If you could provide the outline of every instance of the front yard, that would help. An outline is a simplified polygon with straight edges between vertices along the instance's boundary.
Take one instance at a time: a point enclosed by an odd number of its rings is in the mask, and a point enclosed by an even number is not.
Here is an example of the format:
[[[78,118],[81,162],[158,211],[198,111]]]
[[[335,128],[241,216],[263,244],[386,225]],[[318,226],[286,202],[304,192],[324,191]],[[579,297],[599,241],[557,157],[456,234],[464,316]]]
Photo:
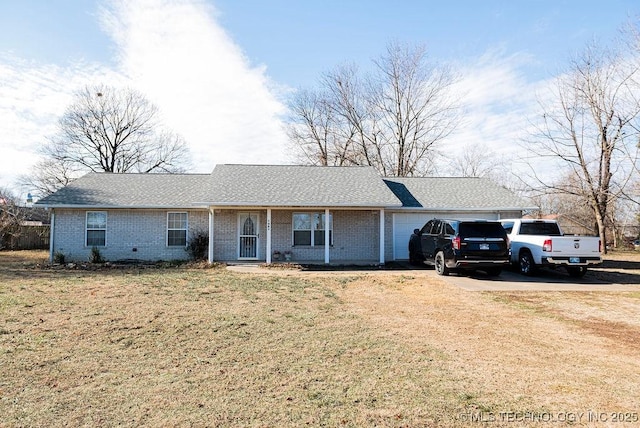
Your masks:
[[[613,426],[637,426],[640,409],[640,292],[541,292],[537,293],[465,292],[435,277],[432,271],[397,271],[292,273],[274,270],[274,274],[256,275],[229,272],[223,269],[171,268],[132,268],[97,271],[41,269],[35,265],[47,256],[41,252],[4,252],[0,254],[0,426],[371,426],[469,426],[471,420],[477,426],[540,426],[541,422],[582,426],[622,419]]]

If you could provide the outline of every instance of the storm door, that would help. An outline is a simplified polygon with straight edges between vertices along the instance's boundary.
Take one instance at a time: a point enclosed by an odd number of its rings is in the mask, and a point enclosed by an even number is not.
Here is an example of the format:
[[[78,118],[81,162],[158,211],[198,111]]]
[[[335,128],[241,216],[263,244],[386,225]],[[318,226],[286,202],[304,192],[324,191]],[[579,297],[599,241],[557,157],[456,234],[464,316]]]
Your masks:
[[[246,212],[248,213],[239,213],[238,221],[239,241],[239,259],[258,259],[259,223],[259,218],[258,213]]]

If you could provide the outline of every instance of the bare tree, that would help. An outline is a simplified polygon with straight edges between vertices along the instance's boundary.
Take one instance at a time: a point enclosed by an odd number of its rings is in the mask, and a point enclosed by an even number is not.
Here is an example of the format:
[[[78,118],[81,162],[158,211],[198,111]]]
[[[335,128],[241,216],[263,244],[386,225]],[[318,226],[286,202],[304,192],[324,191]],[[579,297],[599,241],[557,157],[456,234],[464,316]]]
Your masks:
[[[327,97],[307,90],[303,90],[296,93],[290,105],[292,117],[299,121],[300,126],[289,126],[287,130],[290,141],[295,142],[294,150],[300,162],[316,165],[329,166],[342,166],[350,164],[349,157],[351,150],[352,136],[346,136],[341,133],[342,129],[338,126],[337,119]]]
[[[42,148],[43,159],[36,165],[33,176],[23,178],[23,183],[42,193],[42,196],[58,189],[80,174],[90,171],[100,171],[117,173],[134,172],[148,173],[153,172],[181,172],[188,159],[188,149],[182,138],[163,129],[159,121],[159,110],[139,92],[129,89],[119,89],[109,86],[100,85],[86,87],[76,93],[74,100],[59,120],[58,130]]]
[[[578,196],[591,209],[603,244],[607,243],[606,224],[611,204],[624,195],[624,191],[631,179],[638,162],[638,141],[640,126],[640,107],[638,79],[640,72],[637,63],[621,53],[600,50],[593,46],[585,50],[584,54],[572,62],[568,73],[558,78],[551,99],[539,102],[543,113],[535,132],[526,144],[533,156],[545,161],[544,174],[532,165],[531,172],[537,189],[547,192],[554,192]],[[565,176],[575,177],[575,180],[558,181],[558,174],[554,177],[549,171],[561,172]]]
[[[484,177],[493,178],[493,174],[497,174],[496,168],[501,164],[506,164],[502,159],[498,159],[497,155],[485,145],[481,144],[467,144],[456,155],[452,155],[449,159],[448,169],[448,173],[453,176],[470,177]]]
[[[312,164],[361,165],[374,166],[384,176],[402,176],[425,175],[433,170],[434,147],[454,130],[458,122],[459,109],[450,92],[455,80],[449,68],[430,66],[426,60],[426,53],[424,47],[409,47],[398,44],[390,44],[385,54],[374,62],[374,72],[362,78],[354,66],[341,66],[324,75],[318,91],[303,91],[290,101],[291,117],[288,126],[290,140],[301,154],[301,158]]]
[[[25,211],[17,202],[17,198],[8,189],[0,189],[0,249],[3,249],[11,245],[12,241],[19,237],[21,232],[21,224],[25,217]]]

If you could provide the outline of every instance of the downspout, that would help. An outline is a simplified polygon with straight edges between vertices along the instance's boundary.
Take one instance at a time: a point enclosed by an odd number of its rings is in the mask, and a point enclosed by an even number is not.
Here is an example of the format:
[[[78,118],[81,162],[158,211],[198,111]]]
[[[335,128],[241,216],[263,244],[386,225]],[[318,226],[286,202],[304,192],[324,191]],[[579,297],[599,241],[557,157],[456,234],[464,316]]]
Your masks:
[[[208,262],[213,264],[214,252],[214,211],[210,206],[209,211],[209,231],[208,254]]]
[[[49,259],[50,263],[53,263],[54,257],[54,246],[55,218],[55,213],[54,209],[51,209],[50,231],[50,243],[49,247],[50,255]]]

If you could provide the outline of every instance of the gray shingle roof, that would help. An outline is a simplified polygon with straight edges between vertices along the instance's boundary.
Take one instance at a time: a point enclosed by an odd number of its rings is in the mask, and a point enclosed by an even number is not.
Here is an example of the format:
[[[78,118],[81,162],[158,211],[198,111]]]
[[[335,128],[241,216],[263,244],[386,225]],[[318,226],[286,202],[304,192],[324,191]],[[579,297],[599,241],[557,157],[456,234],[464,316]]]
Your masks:
[[[92,207],[103,207],[161,208],[188,208],[204,201],[209,186],[210,174],[128,174],[88,173],[55,193],[40,200],[36,204],[53,207],[75,206]]]
[[[217,165],[211,174],[124,174],[90,173],[74,181],[66,187],[38,201],[38,205],[51,207],[136,208],[182,208],[214,206],[333,207],[397,207],[438,210],[490,209],[515,210],[530,208],[525,202],[510,191],[486,179],[476,178],[445,178],[437,177],[415,178],[381,178],[373,167],[332,167],[277,165]]]
[[[520,210],[533,207],[509,190],[487,179],[482,178],[442,177],[397,178],[383,178],[386,184],[402,202],[404,207],[437,210],[464,210],[481,209]]]
[[[211,198],[206,201],[216,205],[256,206],[321,206],[336,207],[340,206],[357,207],[387,207],[400,206],[400,202],[383,182],[373,167],[333,167],[278,165],[217,165],[212,174]]]

